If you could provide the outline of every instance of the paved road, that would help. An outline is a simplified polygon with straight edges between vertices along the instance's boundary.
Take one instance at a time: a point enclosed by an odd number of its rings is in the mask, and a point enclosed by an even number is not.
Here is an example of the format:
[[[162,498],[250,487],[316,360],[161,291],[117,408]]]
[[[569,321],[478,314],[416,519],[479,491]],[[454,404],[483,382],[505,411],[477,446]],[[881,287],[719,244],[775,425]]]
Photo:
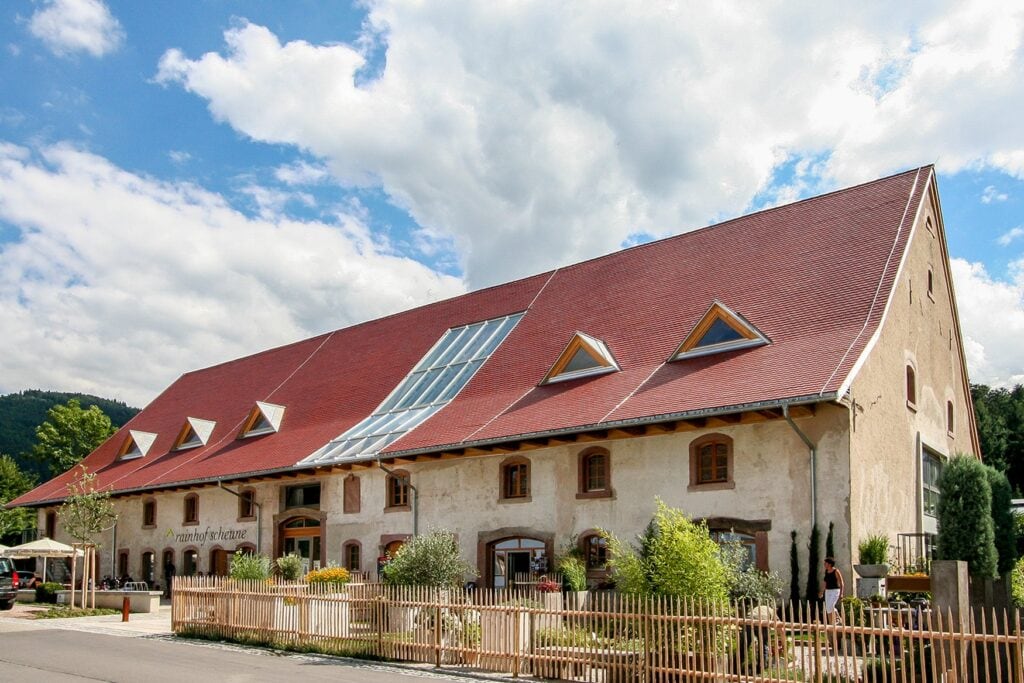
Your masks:
[[[170,636],[129,636],[112,630],[106,633],[43,627],[37,622],[19,624],[10,619],[0,623],[0,681],[15,681],[19,683],[65,683],[91,681],[162,683],[198,683],[202,681],[221,683],[324,681],[335,683],[426,683],[430,681],[466,683],[472,679],[354,660],[318,656],[283,654],[263,650],[177,639]]]

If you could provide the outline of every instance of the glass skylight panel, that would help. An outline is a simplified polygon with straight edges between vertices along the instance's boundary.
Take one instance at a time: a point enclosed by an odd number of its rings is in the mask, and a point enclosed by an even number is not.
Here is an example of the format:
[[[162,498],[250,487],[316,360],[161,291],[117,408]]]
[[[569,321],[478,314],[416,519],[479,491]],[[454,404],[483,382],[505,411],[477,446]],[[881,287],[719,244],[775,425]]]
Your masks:
[[[470,380],[522,317],[521,313],[449,329],[383,402],[375,412],[319,450],[303,460],[299,464],[330,462],[378,453],[409,431],[425,421],[452,400]]]

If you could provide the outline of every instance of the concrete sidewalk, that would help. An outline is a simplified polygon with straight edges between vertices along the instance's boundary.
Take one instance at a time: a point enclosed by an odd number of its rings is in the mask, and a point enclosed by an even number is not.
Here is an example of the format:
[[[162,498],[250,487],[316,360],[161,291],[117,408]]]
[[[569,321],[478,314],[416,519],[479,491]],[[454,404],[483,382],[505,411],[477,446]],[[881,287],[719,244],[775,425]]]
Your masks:
[[[131,637],[171,635],[171,605],[161,605],[157,613],[132,613],[128,622],[122,622],[121,614],[113,615],[59,619],[34,619],[32,614],[43,609],[35,604],[23,604],[19,603],[9,612],[0,612],[0,631],[23,630],[69,630]]]

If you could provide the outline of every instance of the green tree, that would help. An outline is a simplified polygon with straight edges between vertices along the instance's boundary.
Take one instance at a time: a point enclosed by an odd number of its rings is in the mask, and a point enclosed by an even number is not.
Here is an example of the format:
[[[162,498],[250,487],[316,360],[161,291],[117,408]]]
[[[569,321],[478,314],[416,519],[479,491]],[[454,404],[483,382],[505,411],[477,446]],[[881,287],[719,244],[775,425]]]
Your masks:
[[[1013,570],[1016,564],[1017,556],[1017,528],[1015,516],[1012,509],[1012,492],[1009,481],[1005,474],[990,466],[985,467],[992,495],[991,515],[994,527],[995,545],[998,556],[997,567],[998,575],[1002,576]]]
[[[791,534],[790,563],[790,592],[789,599],[794,604],[800,601],[799,577],[800,573],[799,566],[797,538],[797,531],[792,529]]]
[[[816,523],[811,530],[809,544],[807,580],[805,588],[805,600],[808,602],[816,602],[819,594],[820,584],[819,572],[821,563],[820,548],[820,530]]]
[[[77,465],[82,459],[116,432],[110,420],[95,404],[84,410],[76,399],[71,399],[66,404],[53,406],[48,412],[48,418],[36,430],[36,443],[33,447],[33,456],[41,462],[48,463],[53,476],[59,475]]]
[[[18,508],[10,510],[2,509],[5,504],[31,489],[34,485],[33,479],[19,468],[16,462],[9,455],[0,455],[0,540],[9,538],[13,541],[20,541],[20,532],[34,527],[35,517],[32,511],[25,508]]]
[[[426,535],[416,536],[402,546],[384,567],[384,582],[393,585],[412,585],[445,588],[459,586],[468,578],[475,577],[477,573],[473,566],[462,559],[455,534],[446,530],[436,530]]]
[[[638,537],[638,547],[633,547],[608,534],[609,567],[620,591],[627,594],[654,596],[694,597],[720,602],[728,599],[730,583],[729,569],[723,561],[718,544],[711,537],[706,524],[693,522],[682,511],[671,508],[658,499],[655,515],[643,534]]]
[[[84,467],[80,466],[80,471],[74,481],[68,485],[68,495],[58,511],[58,515],[62,528],[74,539],[83,543],[92,542],[96,535],[112,526],[117,521],[117,514],[109,491],[97,491],[96,486],[96,475],[87,471]]]
[[[980,578],[995,578],[997,569],[997,558],[992,517],[992,492],[985,466],[977,459],[960,454],[945,465],[939,479],[940,494],[937,509],[939,529],[937,553],[940,560],[966,560],[970,575]]]

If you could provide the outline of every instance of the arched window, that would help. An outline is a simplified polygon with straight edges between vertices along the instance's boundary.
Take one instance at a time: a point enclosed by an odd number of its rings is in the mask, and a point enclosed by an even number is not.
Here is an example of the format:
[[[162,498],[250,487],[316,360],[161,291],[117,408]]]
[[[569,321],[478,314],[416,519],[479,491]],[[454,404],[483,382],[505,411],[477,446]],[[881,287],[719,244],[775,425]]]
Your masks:
[[[255,493],[254,489],[243,489],[239,492],[238,501],[238,521],[255,519],[256,514]]]
[[[714,488],[731,487],[733,483],[733,443],[731,438],[721,434],[711,434],[695,440],[690,447],[690,488]]]
[[[183,554],[183,560],[182,575],[187,576],[192,576],[196,575],[199,569],[198,556],[198,551],[194,548],[187,548]]]
[[[579,454],[578,498],[610,497],[612,493],[611,484],[611,464],[609,450],[602,448],[591,448],[583,451]]]
[[[718,544],[723,546],[728,544],[737,546],[743,554],[742,559],[742,566],[744,569],[751,566],[755,566],[757,561],[756,540],[755,536],[750,534],[738,532],[732,529],[724,530],[710,530],[710,536]]]
[[[362,559],[361,546],[360,542],[355,540],[350,540],[345,542],[343,549],[343,566],[350,571],[361,571],[361,563]]]
[[[916,374],[913,366],[908,364],[906,367],[906,386],[907,402],[910,407],[916,406]]]
[[[530,493],[530,461],[525,458],[516,456],[505,460],[501,466],[501,500],[520,499],[529,499]]]
[[[120,550],[118,553],[117,574],[119,578],[129,575],[129,550]]]
[[[386,480],[386,509],[390,510],[405,509],[409,509],[410,505],[409,496],[409,484],[410,478],[409,473],[403,470],[395,470],[387,475]]]
[[[954,435],[954,428],[955,424],[954,419],[954,406],[952,401],[947,401],[947,413],[946,417],[947,431],[949,435]]]
[[[183,524],[188,525],[195,525],[199,523],[198,499],[198,495],[193,493],[186,496],[184,500],[183,519]]]
[[[141,574],[137,579],[147,582],[151,590],[156,581],[155,554],[152,550],[143,551],[141,558]]]
[[[142,515],[143,528],[155,528],[156,524],[156,501],[151,499],[144,501]]]
[[[581,540],[581,544],[584,552],[586,565],[588,571],[600,571],[606,569],[607,561],[607,543],[606,538],[598,534],[591,534],[584,536]]]

